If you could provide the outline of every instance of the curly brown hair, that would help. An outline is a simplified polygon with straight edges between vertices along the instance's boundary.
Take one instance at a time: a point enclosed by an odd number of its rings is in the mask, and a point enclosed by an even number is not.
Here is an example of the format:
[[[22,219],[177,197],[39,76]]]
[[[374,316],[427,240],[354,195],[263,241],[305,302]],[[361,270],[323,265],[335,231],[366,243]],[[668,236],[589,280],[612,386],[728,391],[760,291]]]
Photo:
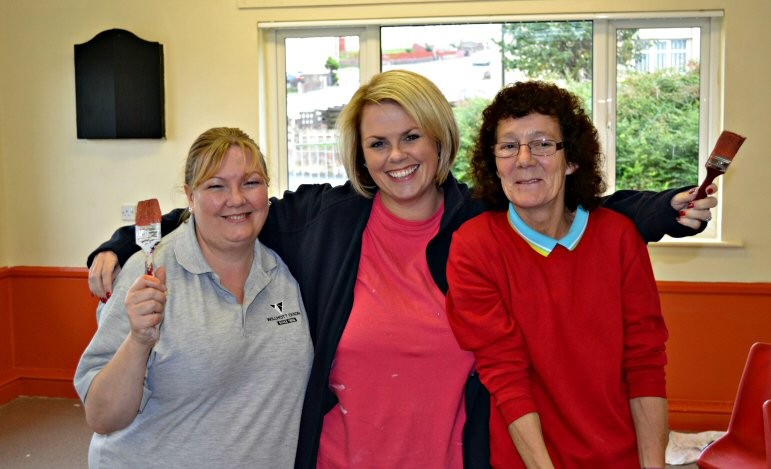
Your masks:
[[[500,179],[497,175],[496,158],[493,152],[493,146],[497,141],[497,126],[500,121],[510,118],[520,118],[533,113],[557,117],[562,132],[566,161],[578,168],[565,179],[565,207],[572,212],[579,205],[588,210],[593,210],[601,204],[601,196],[605,189],[601,149],[597,132],[591,120],[583,108],[581,101],[576,95],[553,84],[539,81],[527,81],[508,85],[499,91],[491,103],[483,112],[483,119],[472,157],[472,173],[475,195],[484,201],[493,209],[507,209],[509,202],[503,190]]]

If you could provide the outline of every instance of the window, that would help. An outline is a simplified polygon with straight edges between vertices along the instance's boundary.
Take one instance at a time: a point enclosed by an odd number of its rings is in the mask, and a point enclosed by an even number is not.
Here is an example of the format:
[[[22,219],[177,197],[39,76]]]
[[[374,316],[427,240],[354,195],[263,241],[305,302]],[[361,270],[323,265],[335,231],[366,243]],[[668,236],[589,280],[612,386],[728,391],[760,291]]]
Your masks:
[[[676,39],[671,41],[672,59],[672,67],[679,71],[683,71],[686,69],[686,65],[688,61],[688,53],[687,44],[695,42],[693,37],[689,39]]]
[[[701,28],[657,27],[618,27],[616,31],[616,49],[615,164],[615,186],[621,188],[657,190],[697,184],[699,168],[699,136],[701,99],[700,74],[701,59],[698,48],[691,49],[691,55],[686,57],[685,44],[687,40],[700,44]],[[648,61],[648,68],[641,68],[635,56],[649,54],[655,50],[656,62]],[[672,39],[684,36],[688,39]]]
[[[288,37],[284,38],[285,58],[285,87],[287,176],[289,189],[294,189],[302,183],[326,182],[341,184],[346,181],[345,170],[337,157],[335,121],[339,112],[359,85],[359,35],[327,35],[306,37]]]
[[[605,151],[609,191],[628,188],[658,190],[697,183],[704,174],[703,164],[711,150],[706,146],[717,138],[718,90],[716,86],[717,17],[700,17],[647,19],[600,18],[554,19],[519,21],[515,18],[479,22],[469,21],[447,24],[367,24],[360,27],[327,27],[314,30],[270,24],[265,36],[276,52],[275,70],[280,77],[276,113],[285,125],[268,133],[278,136],[278,153],[286,164],[280,172],[281,189],[293,189],[303,182],[342,183],[346,177],[336,157],[334,119],[360,83],[375,73],[396,68],[406,68],[425,75],[438,85],[455,109],[463,140],[454,173],[462,181],[470,182],[466,172],[481,110],[504,84],[519,80],[538,79],[556,82],[581,96],[592,114]]]

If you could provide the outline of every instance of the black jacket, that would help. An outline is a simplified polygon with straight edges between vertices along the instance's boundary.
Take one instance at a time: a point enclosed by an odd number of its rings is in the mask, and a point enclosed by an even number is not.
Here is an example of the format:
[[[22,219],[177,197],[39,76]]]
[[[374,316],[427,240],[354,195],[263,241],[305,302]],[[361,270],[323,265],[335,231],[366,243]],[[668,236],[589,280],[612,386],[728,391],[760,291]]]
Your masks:
[[[296,192],[286,192],[282,199],[273,199],[268,219],[260,235],[260,240],[279,254],[299,283],[309,321],[315,352],[303,409],[296,463],[296,468],[315,468],[324,415],[337,403],[328,385],[332,361],[353,305],[353,295],[361,250],[363,233],[374,201],[357,195],[347,182],[344,186],[314,185],[301,186]],[[694,231],[676,223],[677,213],[670,207],[670,200],[680,189],[660,193],[619,191],[605,201],[605,206],[620,212],[633,219],[646,242],[659,240],[665,233],[677,237],[692,235]],[[472,200],[468,188],[451,177],[442,185],[445,207],[438,234],[428,245],[426,255],[429,268],[437,285],[442,292],[447,293],[446,266],[452,234],[462,223],[483,211],[481,203]],[[467,419],[463,439],[465,468],[489,468],[489,394],[474,374],[467,382],[465,395]],[[89,266],[96,253],[106,250],[117,252],[121,265],[138,249],[134,241],[133,227],[123,227],[88,257]],[[164,216],[162,231],[166,234],[175,227],[182,211],[178,209]]]

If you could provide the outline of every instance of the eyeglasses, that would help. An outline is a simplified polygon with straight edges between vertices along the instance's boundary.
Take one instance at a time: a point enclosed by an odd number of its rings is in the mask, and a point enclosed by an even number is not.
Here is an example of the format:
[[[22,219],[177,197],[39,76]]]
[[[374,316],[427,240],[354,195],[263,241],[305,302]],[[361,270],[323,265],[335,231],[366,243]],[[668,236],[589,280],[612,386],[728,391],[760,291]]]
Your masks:
[[[521,146],[528,146],[531,154],[534,156],[552,156],[559,150],[564,148],[564,142],[558,142],[548,139],[539,139],[524,143],[520,143],[516,141],[512,142],[500,142],[493,145],[493,149],[494,155],[498,158],[509,158],[517,156]]]

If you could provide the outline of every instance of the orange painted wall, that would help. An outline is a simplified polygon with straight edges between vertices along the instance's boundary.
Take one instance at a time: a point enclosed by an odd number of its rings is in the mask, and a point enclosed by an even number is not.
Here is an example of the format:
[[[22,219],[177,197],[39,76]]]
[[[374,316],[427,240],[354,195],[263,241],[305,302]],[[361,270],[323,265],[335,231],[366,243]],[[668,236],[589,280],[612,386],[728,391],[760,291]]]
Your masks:
[[[0,404],[6,402],[9,398],[13,398],[15,392],[5,391],[9,395],[5,395],[3,390],[10,387],[9,383],[14,382],[13,361],[13,326],[10,302],[10,271],[6,266],[0,269]]]
[[[670,424],[673,429],[685,431],[717,430],[726,429],[738,384],[749,347],[756,341],[771,342],[771,284],[663,282],[659,282],[662,305],[669,330],[667,379],[670,404]],[[76,397],[72,384],[72,377],[81,353],[96,329],[95,310],[98,300],[87,291],[87,269],[43,267],[0,268],[0,405],[20,395]]]
[[[0,366],[10,357],[10,367],[0,367],[0,404],[21,395],[30,395],[60,397],[77,397],[72,384],[74,370],[82,352],[96,329],[95,311],[97,299],[91,296],[87,286],[87,269],[40,267],[12,267],[5,270],[4,275],[0,275],[0,305],[8,305],[0,313],[0,325],[5,326],[0,333],[2,338]]]
[[[754,342],[771,342],[771,284],[658,282],[664,315],[671,335],[667,345],[669,365],[667,371],[668,393],[670,408],[670,424],[673,429],[697,431],[726,428],[748,351]]]

